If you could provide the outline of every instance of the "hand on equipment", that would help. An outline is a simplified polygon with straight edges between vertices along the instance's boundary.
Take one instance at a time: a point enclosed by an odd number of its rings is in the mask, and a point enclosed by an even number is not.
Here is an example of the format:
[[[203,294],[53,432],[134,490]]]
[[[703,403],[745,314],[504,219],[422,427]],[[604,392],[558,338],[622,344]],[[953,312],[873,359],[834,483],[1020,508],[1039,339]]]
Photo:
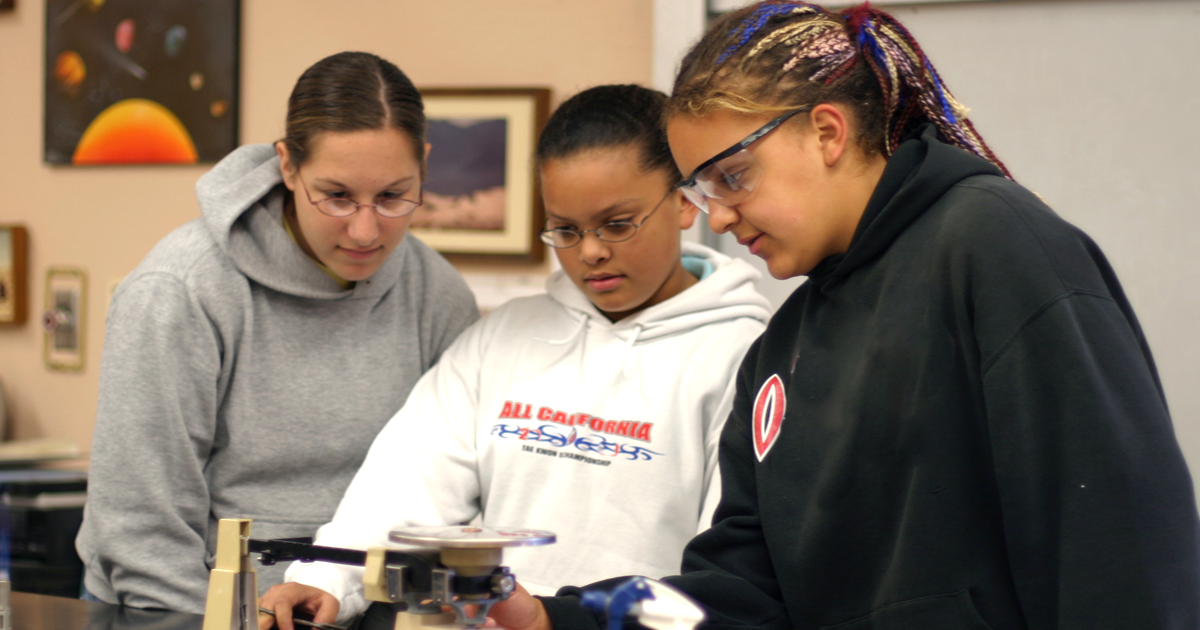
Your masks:
[[[323,630],[335,630],[334,624],[341,605],[334,596],[318,588],[298,583],[290,582],[276,585],[270,588],[259,600],[258,630],[270,630],[274,624],[281,630],[295,630],[295,625],[303,625]],[[311,623],[298,619],[293,619],[293,611],[296,607],[312,615],[313,619]]]
[[[551,630],[551,625],[545,609],[542,603],[527,592],[518,582],[514,590],[508,598],[493,605],[488,613],[489,621],[494,621],[497,626],[511,630]]]

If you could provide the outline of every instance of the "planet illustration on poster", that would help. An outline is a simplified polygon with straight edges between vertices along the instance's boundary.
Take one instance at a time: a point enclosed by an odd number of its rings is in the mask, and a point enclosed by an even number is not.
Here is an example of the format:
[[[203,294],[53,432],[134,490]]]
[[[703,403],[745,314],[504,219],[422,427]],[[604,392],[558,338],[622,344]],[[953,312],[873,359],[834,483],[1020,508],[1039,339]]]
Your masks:
[[[132,46],[134,41],[135,31],[135,23],[133,19],[127,18],[118,23],[114,37],[117,48],[123,53],[128,53]]]
[[[87,71],[86,66],[81,56],[73,50],[66,50],[59,54],[56,60],[54,71],[54,76],[59,86],[71,96],[77,94],[80,85],[86,77]]]
[[[175,58],[179,56],[182,51],[187,39],[187,29],[181,25],[173,25],[167,30],[164,41],[164,49],[169,58]]]
[[[193,91],[199,91],[204,85],[205,80],[203,73],[195,72],[189,76],[189,85]]]
[[[137,163],[166,163],[189,164],[197,162],[198,156],[192,139],[184,125],[170,110],[158,103],[146,99],[134,98],[117,102],[101,112],[88,126],[78,144],[71,162],[78,165]]]

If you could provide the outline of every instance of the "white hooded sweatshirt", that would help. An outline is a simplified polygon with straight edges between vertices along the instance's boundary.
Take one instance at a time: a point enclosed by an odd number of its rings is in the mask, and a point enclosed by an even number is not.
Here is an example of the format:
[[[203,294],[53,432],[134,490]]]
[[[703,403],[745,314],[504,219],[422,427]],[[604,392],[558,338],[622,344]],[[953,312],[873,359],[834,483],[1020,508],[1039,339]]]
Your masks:
[[[615,323],[608,320],[560,270],[547,279],[547,294],[512,300],[466,330],[416,385],[406,403],[379,434],[331,522],[319,530],[316,544],[361,549],[387,545],[388,532],[399,527],[466,523],[480,515],[486,526],[544,529],[557,533],[556,545],[506,550],[504,563],[532,594],[551,594],[558,588],[631,573],[655,577],[678,573],[684,544],[709,525],[719,497],[717,448],[721,429],[732,404],[735,375],[747,346],[762,332],[769,314],[767,301],[753,289],[759,274],[745,263],[698,245],[683,243],[683,264],[702,280],[680,294]],[[322,588],[339,599],[343,621],[364,610],[360,569],[323,563],[291,565],[286,579]]]

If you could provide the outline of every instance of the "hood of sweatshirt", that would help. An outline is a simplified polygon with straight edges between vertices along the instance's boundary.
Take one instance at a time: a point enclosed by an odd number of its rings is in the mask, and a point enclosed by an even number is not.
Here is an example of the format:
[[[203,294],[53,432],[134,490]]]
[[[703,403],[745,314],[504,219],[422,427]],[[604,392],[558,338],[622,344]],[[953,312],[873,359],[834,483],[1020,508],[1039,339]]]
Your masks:
[[[272,144],[242,145],[197,181],[196,192],[204,221],[216,243],[229,257],[241,272],[256,282],[277,291],[305,298],[332,299],[379,297],[397,281],[408,240],[407,236],[375,274],[368,280],[356,283],[353,289],[345,290],[315,264],[299,247],[283,228],[283,206],[288,192],[282,181],[279,159]]]
[[[809,280],[822,290],[878,256],[919,216],[949,189],[965,179],[978,175],[1005,176],[995,165],[964,150],[938,140],[936,126],[926,123],[900,145],[890,158],[865,210],[847,252],[825,258],[809,273]]]
[[[669,299],[616,322],[612,322],[590,302],[561,269],[551,274],[546,283],[547,293],[579,320],[580,332],[588,325],[607,328],[615,335],[631,344],[639,340],[647,341],[689,330],[715,322],[746,317],[765,323],[770,317],[769,303],[754,287],[761,274],[747,263],[698,244],[683,242],[681,251],[685,266],[712,268],[695,285]]]

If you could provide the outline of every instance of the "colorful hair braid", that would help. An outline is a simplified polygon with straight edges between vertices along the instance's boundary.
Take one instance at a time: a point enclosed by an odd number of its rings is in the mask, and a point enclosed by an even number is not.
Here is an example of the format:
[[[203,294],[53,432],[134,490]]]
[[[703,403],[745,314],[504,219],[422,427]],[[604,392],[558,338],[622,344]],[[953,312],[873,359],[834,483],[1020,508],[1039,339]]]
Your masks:
[[[967,109],[953,97],[911,34],[889,14],[865,5],[834,14],[814,4],[781,0],[769,0],[720,18],[684,59],[668,106],[671,113],[703,114],[720,108],[746,112],[777,112],[822,102],[844,103],[853,110],[861,128],[859,142],[866,150],[890,155],[913,127],[927,121],[935,124],[942,139],[987,159],[1009,174],[980,137],[967,117]]]
[[[803,2],[784,2],[770,1],[761,3],[737,28],[730,36],[737,40],[727,48],[717,61],[717,64],[721,64],[743,47],[754,37],[771,18],[776,17],[810,13],[820,13],[822,9]]]
[[[889,154],[897,147],[905,130],[921,117],[933,123],[946,140],[994,163],[1007,175],[1011,175],[978,134],[967,117],[968,109],[954,98],[927,57],[908,31],[891,15],[866,5],[842,11],[850,30],[856,34],[858,45],[879,81],[884,97],[885,127],[888,131],[887,144]]]

